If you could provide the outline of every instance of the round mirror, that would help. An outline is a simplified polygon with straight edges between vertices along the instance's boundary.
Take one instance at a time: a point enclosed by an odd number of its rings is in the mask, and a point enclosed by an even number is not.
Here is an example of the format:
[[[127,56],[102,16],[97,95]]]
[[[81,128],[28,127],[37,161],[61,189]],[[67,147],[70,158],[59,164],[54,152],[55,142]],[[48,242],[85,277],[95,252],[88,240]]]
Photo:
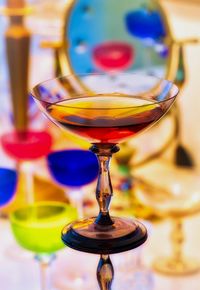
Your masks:
[[[116,6],[116,0],[95,0],[91,1],[87,0],[81,0],[77,1],[73,0],[69,2],[66,12],[64,34],[64,51],[67,56],[67,63],[68,69],[74,73],[86,73],[104,71],[124,71],[129,70],[137,72],[142,72],[155,75],[161,77],[166,77],[167,71],[167,67],[169,63],[170,47],[166,45],[166,39],[170,38],[170,33],[163,10],[157,1],[145,0],[129,1],[131,0],[118,1]]]

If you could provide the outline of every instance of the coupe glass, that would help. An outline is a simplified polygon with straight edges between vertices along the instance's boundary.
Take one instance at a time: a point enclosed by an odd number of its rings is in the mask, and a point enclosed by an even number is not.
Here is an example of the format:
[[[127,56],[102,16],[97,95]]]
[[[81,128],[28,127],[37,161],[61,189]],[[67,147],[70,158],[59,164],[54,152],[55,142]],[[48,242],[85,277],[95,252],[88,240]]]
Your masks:
[[[51,152],[47,157],[47,163],[49,171],[56,182],[60,184],[66,188],[66,196],[70,199],[72,204],[77,207],[78,211],[79,218],[82,219],[84,215],[83,212],[83,195],[84,197],[83,187],[96,179],[98,175],[98,163],[97,159],[93,153],[88,150],[76,149],[69,149],[65,150]]]
[[[50,275],[47,274],[48,267],[55,258],[55,253],[59,250],[63,248],[63,244],[60,239],[60,233],[62,229],[66,222],[70,222],[77,218],[77,210],[73,207],[64,203],[58,202],[52,202],[43,202],[37,203],[20,208],[12,212],[10,216],[11,225],[14,236],[19,245],[28,250],[34,253],[36,258],[40,263],[41,275],[41,290],[49,290],[53,288],[51,288]]]
[[[104,255],[121,252],[132,249],[141,245],[147,239],[147,233],[145,227],[139,222],[131,219],[118,217],[111,217],[109,213],[109,207],[113,193],[109,169],[110,160],[113,154],[120,150],[117,144],[122,142],[128,138],[133,137],[148,127],[152,126],[156,122],[167,112],[173,103],[178,92],[178,88],[168,81],[159,79],[152,76],[139,75],[128,73],[120,73],[114,81],[104,74],[71,75],[44,82],[34,87],[31,93],[42,110],[50,119],[60,127],[80,136],[91,142],[92,146],[90,149],[97,156],[99,163],[99,174],[96,192],[96,197],[99,207],[99,213],[97,217],[93,217],[67,225],[62,232],[62,238],[65,244],[75,249],[82,251]],[[42,94],[44,86],[49,93]]]

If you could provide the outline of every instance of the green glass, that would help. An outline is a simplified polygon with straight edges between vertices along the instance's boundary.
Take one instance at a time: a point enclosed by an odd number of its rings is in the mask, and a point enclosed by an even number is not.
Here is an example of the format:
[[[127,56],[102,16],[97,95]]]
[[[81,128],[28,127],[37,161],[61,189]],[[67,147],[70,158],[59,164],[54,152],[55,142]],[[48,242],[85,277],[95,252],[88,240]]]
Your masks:
[[[37,203],[20,208],[11,213],[10,218],[12,230],[15,238],[19,245],[26,249],[35,253],[37,259],[40,263],[41,269],[41,290],[51,289],[50,284],[46,271],[48,267],[54,258],[56,252],[64,247],[64,245],[61,240],[60,235],[62,229],[66,224],[76,220],[78,216],[77,209],[67,204],[59,202],[51,202],[43,202]]]

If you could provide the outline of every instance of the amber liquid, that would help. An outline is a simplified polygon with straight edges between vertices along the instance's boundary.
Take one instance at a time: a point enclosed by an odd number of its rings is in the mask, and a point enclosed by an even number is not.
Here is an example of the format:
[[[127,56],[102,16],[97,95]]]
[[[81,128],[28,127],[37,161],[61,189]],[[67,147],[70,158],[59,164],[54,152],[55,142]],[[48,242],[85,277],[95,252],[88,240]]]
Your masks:
[[[156,121],[163,115],[163,111],[159,105],[148,100],[135,97],[131,97],[115,94],[111,95],[100,95],[85,97],[74,99],[69,99],[52,104],[47,107],[47,111],[55,123],[80,136],[83,137],[92,143],[109,143],[116,144],[148,127]]]

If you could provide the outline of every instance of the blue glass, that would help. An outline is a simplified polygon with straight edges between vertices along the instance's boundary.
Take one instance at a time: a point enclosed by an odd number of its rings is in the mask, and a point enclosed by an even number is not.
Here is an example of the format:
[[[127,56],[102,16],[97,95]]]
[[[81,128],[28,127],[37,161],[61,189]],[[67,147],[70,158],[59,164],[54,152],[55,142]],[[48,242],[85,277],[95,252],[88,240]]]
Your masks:
[[[130,12],[125,15],[125,22],[127,30],[131,35],[139,38],[142,39],[148,38],[149,39],[158,40],[164,37],[165,37],[166,34],[163,21],[162,20],[161,16],[158,11],[154,10],[150,10],[146,8],[141,8]]]
[[[13,197],[16,191],[17,182],[18,178],[17,172],[11,169],[1,168],[0,169],[0,207],[8,203]]]
[[[87,150],[75,149],[68,149],[70,150],[65,150],[53,152],[48,155],[47,158],[48,167],[53,178],[59,183],[65,186],[72,187],[80,187],[85,185],[93,181],[97,177],[99,169],[98,162],[96,156],[91,152]]]

